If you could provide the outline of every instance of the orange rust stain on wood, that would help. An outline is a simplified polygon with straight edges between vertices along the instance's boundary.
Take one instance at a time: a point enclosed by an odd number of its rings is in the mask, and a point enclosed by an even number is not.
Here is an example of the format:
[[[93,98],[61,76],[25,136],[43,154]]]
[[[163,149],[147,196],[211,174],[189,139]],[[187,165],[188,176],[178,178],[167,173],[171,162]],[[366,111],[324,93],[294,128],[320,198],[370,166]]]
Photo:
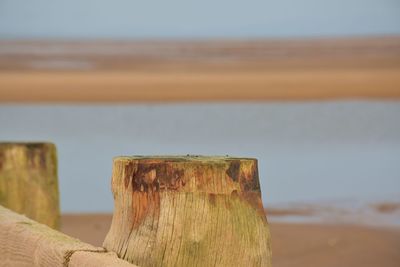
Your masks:
[[[237,190],[233,190],[230,196],[233,199],[237,198],[241,201],[245,201],[246,202],[257,211],[257,213],[264,219],[262,220],[266,220],[266,213],[264,208],[263,205],[261,197],[261,192],[259,191],[252,191],[238,192]],[[229,204],[225,207],[230,208],[230,204]]]
[[[208,194],[206,195],[208,195],[208,199],[210,203],[214,206],[216,205],[216,194],[210,193]]]
[[[242,192],[244,193],[240,194],[240,198],[244,200],[245,201],[256,210],[263,219],[264,220],[266,220],[266,215],[261,198],[261,193],[257,191],[249,191],[247,192]]]
[[[139,191],[134,191],[132,194],[133,219],[133,223],[132,228],[136,228],[142,224],[144,220],[147,216],[155,216],[154,220],[159,216],[160,206],[160,197],[158,191],[153,192]]]
[[[4,164],[5,158],[5,156],[3,152],[4,151],[0,151],[0,170],[2,170]]]
[[[131,185],[132,195],[132,207],[133,211],[132,217],[133,223],[132,227],[135,228],[141,225],[145,218],[150,215],[157,217],[159,214],[160,198],[159,193],[160,189],[159,182],[157,178],[157,169],[155,165],[147,166],[139,164],[135,164],[134,162],[128,162],[124,167],[124,179],[123,181],[125,189],[129,189],[129,185]]]
[[[230,162],[229,167],[226,172],[227,175],[235,182],[237,182],[239,178],[240,172],[240,162],[239,160],[235,160]]]
[[[140,187],[144,187],[144,190],[150,189],[151,190],[178,190],[186,184],[186,183],[183,179],[185,173],[183,169],[178,169],[167,163],[140,163],[140,162],[136,164],[136,169],[132,171],[131,179],[132,183],[133,190],[136,190]]]
[[[128,187],[132,178],[133,173],[134,169],[132,162],[130,162],[124,166],[124,184],[125,188],[129,188]]]
[[[147,162],[140,162],[140,160],[131,162],[125,165],[124,174],[125,172],[124,185],[126,189],[131,185],[132,194],[133,222],[133,227],[137,227],[142,224],[146,217],[150,215],[158,216],[160,207],[160,191],[179,191],[186,185],[185,176],[185,170],[172,162],[161,161]],[[248,163],[238,160],[234,160],[229,163],[225,172],[228,178],[241,186],[239,192],[235,190],[231,193],[231,197],[239,197],[241,201],[245,201],[258,212],[263,219],[266,219],[261,199],[257,162]],[[194,166],[194,170],[196,179],[196,186],[198,190],[202,190],[202,187],[206,186],[209,178],[203,166]],[[216,205],[216,201],[217,195],[213,193],[207,193],[209,204]],[[230,209],[230,204],[225,207]]]
[[[234,182],[239,183],[240,187],[242,191],[255,191],[253,190],[259,191],[260,189],[258,170],[257,162],[253,162],[251,165],[251,169],[247,172],[243,166],[243,164],[247,164],[238,160],[234,160],[232,161],[231,161],[227,170],[226,171],[226,175]]]
[[[132,196],[133,218],[133,227],[139,226],[148,215],[159,216],[160,199],[159,192],[160,190],[159,181],[157,177],[157,171],[161,165],[156,165],[146,166],[142,164],[138,164],[136,169],[132,168],[131,173]]]
[[[257,190],[255,191],[260,191],[259,177],[258,174],[258,167],[256,163],[252,165],[252,168],[250,174],[242,173],[241,173],[239,182],[243,191],[252,191]]]

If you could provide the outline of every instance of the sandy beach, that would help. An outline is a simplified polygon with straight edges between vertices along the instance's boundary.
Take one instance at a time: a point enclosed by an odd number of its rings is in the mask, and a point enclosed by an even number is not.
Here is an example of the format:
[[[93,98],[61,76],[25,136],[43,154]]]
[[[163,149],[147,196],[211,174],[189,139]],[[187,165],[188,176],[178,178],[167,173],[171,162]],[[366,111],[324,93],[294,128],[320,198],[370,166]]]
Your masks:
[[[344,267],[374,267],[378,266],[393,267],[399,266],[400,260],[400,229],[396,228],[382,228],[340,224],[314,224],[278,223],[274,222],[270,224],[272,237],[273,263],[274,267],[307,267],[314,266],[335,267],[339,266]],[[62,231],[67,234],[92,244],[100,246],[109,228],[112,216],[109,214],[80,214],[78,215],[66,214],[62,216]]]
[[[214,41],[137,41],[133,42],[103,41],[90,42],[22,41],[0,41],[0,102],[12,103],[21,102],[72,102],[76,103],[95,102],[164,102],[187,101],[237,101],[353,99],[357,98],[376,99],[400,99],[400,38],[396,36],[361,38],[292,40]]]

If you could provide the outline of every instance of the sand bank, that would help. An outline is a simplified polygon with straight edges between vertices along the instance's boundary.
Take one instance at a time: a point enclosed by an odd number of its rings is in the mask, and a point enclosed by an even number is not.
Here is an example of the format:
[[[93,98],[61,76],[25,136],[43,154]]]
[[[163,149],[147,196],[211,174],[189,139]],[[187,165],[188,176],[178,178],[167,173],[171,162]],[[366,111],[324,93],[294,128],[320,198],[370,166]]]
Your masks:
[[[307,267],[314,266],[335,267],[339,266],[346,267],[377,267],[375,266],[396,267],[400,265],[400,229],[386,228],[373,228],[364,226],[352,225],[305,224],[271,223],[271,230],[273,245],[273,261],[274,267]],[[112,216],[109,214],[82,214],[78,215],[62,215],[62,231],[70,235],[78,238],[94,245],[101,245],[110,225]]]

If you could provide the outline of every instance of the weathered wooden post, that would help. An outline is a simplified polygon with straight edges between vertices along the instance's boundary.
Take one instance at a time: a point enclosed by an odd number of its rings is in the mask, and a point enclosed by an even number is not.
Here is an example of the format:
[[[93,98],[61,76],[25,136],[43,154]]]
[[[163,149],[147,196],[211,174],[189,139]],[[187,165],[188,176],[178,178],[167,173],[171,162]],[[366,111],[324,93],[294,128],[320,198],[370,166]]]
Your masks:
[[[189,156],[162,157],[116,157],[113,162],[112,187],[115,204],[112,225],[103,245],[107,249],[115,252],[123,259],[142,267],[159,266],[271,266],[271,244],[269,230],[261,199],[257,163],[257,159],[245,158]]]
[[[60,214],[59,207],[59,196],[57,174],[57,163],[56,148],[54,144],[48,143],[0,143],[0,204],[14,211],[25,215],[30,218],[53,228],[59,228],[59,218]]]

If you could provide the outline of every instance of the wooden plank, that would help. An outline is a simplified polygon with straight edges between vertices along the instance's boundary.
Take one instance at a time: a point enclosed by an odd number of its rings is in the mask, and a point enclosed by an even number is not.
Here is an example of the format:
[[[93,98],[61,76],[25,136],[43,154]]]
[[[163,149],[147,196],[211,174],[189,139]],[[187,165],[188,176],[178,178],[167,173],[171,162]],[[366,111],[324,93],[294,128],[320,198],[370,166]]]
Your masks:
[[[92,266],[106,267],[115,266],[132,267],[136,266],[117,258],[116,253],[106,253],[105,249],[87,244],[52,229],[42,224],[40,224],[22,215],[14,213],[10,210],[0,206],[0,266],[5,267],[25,267],[39,266],[43,267]]]
[[[116,253],[112,252],[100,253],[88,251],[75,251],[72,255],[70,259],[68,267],[117,267],[133,267],[137,266],[129,263],[126,261],[122,260],[117,257]]]

